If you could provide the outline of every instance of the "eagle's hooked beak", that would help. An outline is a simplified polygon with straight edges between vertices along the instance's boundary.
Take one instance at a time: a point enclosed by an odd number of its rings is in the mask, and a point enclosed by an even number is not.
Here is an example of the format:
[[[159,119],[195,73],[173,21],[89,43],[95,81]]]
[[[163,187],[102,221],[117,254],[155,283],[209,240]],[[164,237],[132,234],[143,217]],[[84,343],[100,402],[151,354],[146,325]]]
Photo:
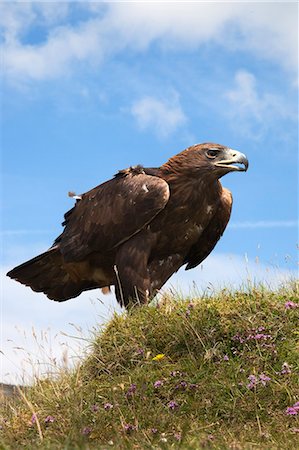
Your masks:
[[[249,164],[247,157],[242,153],[232,149],[227,148],[223,155],[224,158],[215,162],[215,166],[228,169],[228,171],[247,171]]]

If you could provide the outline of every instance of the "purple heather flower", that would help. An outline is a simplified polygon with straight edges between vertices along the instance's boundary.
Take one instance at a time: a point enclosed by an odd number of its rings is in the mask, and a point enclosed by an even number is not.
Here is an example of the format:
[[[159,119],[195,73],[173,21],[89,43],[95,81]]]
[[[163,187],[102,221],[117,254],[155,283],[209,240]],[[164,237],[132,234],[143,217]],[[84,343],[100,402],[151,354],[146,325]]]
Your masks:
[[[290,367],[288,363],[286,362],[285,361],[282,365],[282,369],[281,369],[280,373],[284,375],[285,374],[290,374],[292,372]]]
[[[194,383],[190,383],[189,385],[189,389],[197,389],[198,388],[198,384]]]
[[[113,408],[113,404],[109,403],[105,403],[104,405],[104,409],[107,410],[111,410]]]
[[[256,385],[258,381],[256,376],[254,375],[249,375],[248,378],[249,382],[250,381],[248,385],[247,383],[247,388],[249,389],[253,389]]]
[[[89,427],[84,427],[82,431],[82,434],[86,436],[87,436],[91,433],[92,429]]]
[[[185,390],[188,386],[188,383],[186,381],[182,380],[183,381],[179,381],[181,382],[175,386],[175,389],[181,389]]]
[[[265,340],[271,338],[271,335],[262,333],[258,333],[254,335],[253,338],[253,339],[258,340]]]
[[[91,411],[93,412],[97,412],[99,410],[99,406],[96,404],[95,404],[91,406]]]
[[[182,375],[180,371],[171,371],[170,374],[173,378],[174,377],[181,376]]]
[[[248,389],[252,389],[258,385],[259,383],[263,385],[264,386],[266,386],[267,382],[271,381],[271,378],[263,373],[257,376],[253,375],[249,375],[248,380],[250,381],[248,385],[247,386]]]
[[[173,410],[179,407],[178,403],[175,401],[170,401],[168,404],[168,408],[172,410]]]
[[[299,414],[299,401],[297,402],[293,405],[292,406],[287,408],[286,413],[286,414],[291,415],[295,415]]]
[[[266,340],[271,338],[271,335],[263,332],[265,329],[264,327],[260,327],[255,330],[248,331],[243,333],[243,335],[240,335],[240,333],[238,333],[232,337],[232,340],[239,341],[237,342],[243,343],[247,341],[253,341]]]
[[[182,437],[180,432],[176,432],[175,434],[174,432],[174,436],[176,440],[180,441]]]
[[[299,307],[299,304],[292,301],[287,301],[285,304],[285,309],[294,309]]]
[[[32,413],[31,422],[32,424],[36,423],[37,417],[38,416],[34,413],[33,415]]]
[[[297,415],[299,411],[299,409],[292,407],[288,407],[286,410],[286,414],[289,415]]]
[[[224,362],[225,361],[229,361],[229,357],[226,353],[223,357]]]
[[[144,353],[144,349],[140,348],[139,347],[136,351],[137,354],[139,355],[143,355]]]
[[[155,434],[159,431],[155,428],[152,428],[151,431],[154,435]]]
[[[49,415],[45,418],[45,423],[52,423],[56,420],[55,419],[53,416]]]
[[[162,380],[158,380],[154,382],[154,388],[158,388],[162,386],[163,386],[163,381]]]
[[[259,375],[259,379],[262,385],[265,386],[266,386],[267,382],[271,381],[271,378],[268,376],[262,373],[262,374]]]
[[[240,335],[238,332],[237,334],[232,337],[232,340],[236,341],[240,341],[238,342],[242,343],[244,342],[244,340]]]
[[[136,390],[136,383],[135,385],[134,383],[130,385],[128,391],[126,392],[126,396],[127,398],[132,396],[135,392]]]
[[[135,430],[136,430],[136,426],[133,425],[128,423],[129,424],[124,423],[126,424],[123,424],[123,428],[125,432],[129,433]]]

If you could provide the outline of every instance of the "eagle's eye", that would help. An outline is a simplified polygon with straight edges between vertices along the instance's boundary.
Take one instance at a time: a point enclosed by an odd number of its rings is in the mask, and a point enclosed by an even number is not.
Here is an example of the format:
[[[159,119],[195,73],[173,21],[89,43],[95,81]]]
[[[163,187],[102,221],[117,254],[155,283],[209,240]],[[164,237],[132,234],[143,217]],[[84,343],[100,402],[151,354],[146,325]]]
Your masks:
[[[217,154],[218,156],[219,150],[217,149],[209,149],[208,151],[207,149],[206,156],[211,159],[212,159],[216,158]]]

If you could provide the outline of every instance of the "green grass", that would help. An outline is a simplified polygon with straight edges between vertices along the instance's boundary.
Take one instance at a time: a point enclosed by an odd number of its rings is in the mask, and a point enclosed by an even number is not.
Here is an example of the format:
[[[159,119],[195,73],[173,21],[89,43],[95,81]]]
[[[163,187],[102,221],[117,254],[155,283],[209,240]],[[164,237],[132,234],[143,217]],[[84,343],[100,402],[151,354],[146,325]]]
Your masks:
[[[159,304],[135,309],[128,313],[116,316],[94,337],[89,354],[76,368],[69,372],[64,371],[55,379],[40,380],[18,399],[7,401],[2,408],[1,449],[29,448],[56,449],[133,449],[171,448],[194,449],[208,448],[223,449],[298,449],[299,435],[299,415],[286,415],[286,409],[299,401],[299,307],[286,308],[286,302],[299,303],[298,290],[294,283],[275,293],[261,287],[233,293],[224,290],[209,297],[185,299],[166,297]],[[55,421],[44,423],[47,416],[52,416]],[[158,354],[165,355],[159,360],[152,360]],[[32,423],[33,413],[37,419]]]

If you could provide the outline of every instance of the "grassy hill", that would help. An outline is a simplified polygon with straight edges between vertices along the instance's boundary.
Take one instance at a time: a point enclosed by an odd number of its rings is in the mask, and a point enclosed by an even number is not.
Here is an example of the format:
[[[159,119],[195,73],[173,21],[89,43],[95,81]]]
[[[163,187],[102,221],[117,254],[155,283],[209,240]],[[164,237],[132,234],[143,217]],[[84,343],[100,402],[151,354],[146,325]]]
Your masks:
[[[89,355],[71,372],[62,371],[56,379],[41,380],[12,400],[7,400],[1,407],[1,448],[85,449],[150,449],[155,448],[212,449],[298,449],[299,435],[299,292],[294,283],[275,293],[261,287],[235,293],[224,290],[212,296],[184,299],[166,297],[158,304],[136,309],[127,314],[116,316],[95,336]]]

